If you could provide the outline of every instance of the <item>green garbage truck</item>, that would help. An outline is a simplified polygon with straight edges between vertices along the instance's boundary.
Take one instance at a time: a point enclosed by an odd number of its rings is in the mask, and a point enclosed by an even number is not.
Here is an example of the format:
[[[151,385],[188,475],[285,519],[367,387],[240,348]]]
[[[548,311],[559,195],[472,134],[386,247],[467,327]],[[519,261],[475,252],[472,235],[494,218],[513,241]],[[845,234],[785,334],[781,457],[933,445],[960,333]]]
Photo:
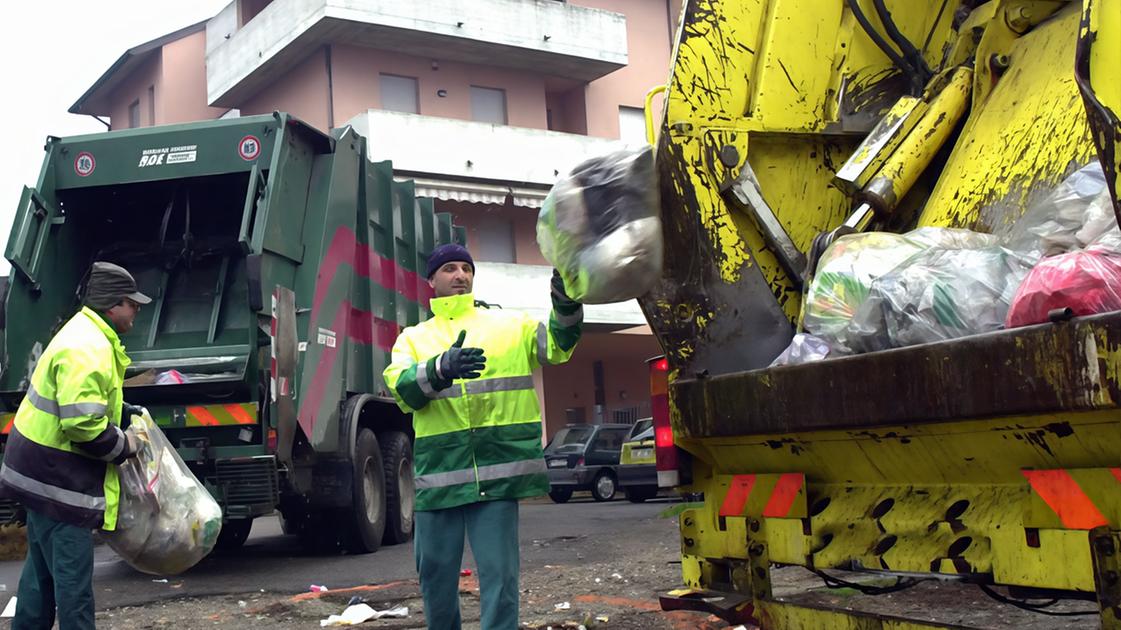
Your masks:
[[[229,548],[243,544],[256,517],[281,511],[283,526],[313,547],[344,547],[358,554],[410,539],[414,527],[411,418],[398,410],[381,377],[398,331],[425,318],[431,291],[422,273],[427,255],[438,244],[464,241],[464,233],[447,214],[434,213],[431,199],[417,199],[412,181],[394,181],[391,164],[367,160],[367,140],[347,126],[326,135],[288,115],[276,114],[49,139],[37,185],[24,188],[5,252],[12,269],[3,290],[0,417],[5,441],[37,360],[54,332],[78,309],[83,275],[95,259],[126,266],[152,300],[123,339],[133,363],[126,374],[125,401],[147,407],[184,459],[222,505],[225,520],[219,546]],[[0,520],[19,519],[19,505],[0,503]]]

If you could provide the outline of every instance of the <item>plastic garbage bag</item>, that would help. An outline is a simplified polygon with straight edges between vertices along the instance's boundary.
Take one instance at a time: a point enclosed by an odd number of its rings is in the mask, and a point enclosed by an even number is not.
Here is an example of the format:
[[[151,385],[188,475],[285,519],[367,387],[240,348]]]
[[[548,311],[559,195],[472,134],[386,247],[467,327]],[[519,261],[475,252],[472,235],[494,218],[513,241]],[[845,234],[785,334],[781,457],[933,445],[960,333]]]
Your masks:
[[[835,350],[825,339],[806,333],[798,333],[793,338],[789,346],[771,363],[769,367],[795,365],[823,360],[828,357],[845,353]]]
[[[826,250],[819,262],[804,304],[803,325],[805,331],[828,342],[836,343],[867,296],[869,287],[874,279],[921,250],[923,246],[899,234],[872,232],[841,237]]]
[[[222,509],[206,489],[194,476],[150,416],[146,413],[142,416],[133,416],[128,432],[136,435],[141,445],[139,454],[118,467],[121,490],[117,526],[113,532],[101,532],[108,545],[129,564],[140,571],[157,575],[170,575],[180,573],[195,565],[214,548],[222,523]]]
[[[1071,174],[1049,195],[1027,209],[1022,217],[1014,223],[1005,238],[1005,246],[1034,260],[1086,247],[1111,229],[1116,230],[1116,221],[1101,165],[1095,161]]]
[[[870,286],[875,279],[889,272],[915,255],[927,250],[975,249],[995,246],[1001,241],[998,237],[968,230],[952,228],[925,227],[914,230],[904,235],[876,232],[849,235],[839,239],[822,255],[805,302],[803,317],[803,328],[832,346],[834,352],[856,350],[855,342],[848,339],[850,323],[868,296]]]
[[[1005,321],[1008,328],[1047,322],[1052,309],[1070,308],[1076,316],[1092,315],[1121,309],[1121,255],[1100,251],[1076,251],[1046,258],[1037,264],[1023,281],[1012,302]]]
[[[662,275],[663,247],[658,194],[651,146],[639,150],[618,152],[585,161],[553,186],[544,203],[537,222],[537,240],[544,257],[560,272],[570,296],[583,303],[607,303],[624,301],[644,295]]]
[[[954,249],[932,248],[919,252],[873,282],[868,295],[845,334],[846,340],[854,350],[865,352],[938,341],[998,330],[1003,326],[1013,296],[1031,267],[1029,260],[998,245],[975,249]]]

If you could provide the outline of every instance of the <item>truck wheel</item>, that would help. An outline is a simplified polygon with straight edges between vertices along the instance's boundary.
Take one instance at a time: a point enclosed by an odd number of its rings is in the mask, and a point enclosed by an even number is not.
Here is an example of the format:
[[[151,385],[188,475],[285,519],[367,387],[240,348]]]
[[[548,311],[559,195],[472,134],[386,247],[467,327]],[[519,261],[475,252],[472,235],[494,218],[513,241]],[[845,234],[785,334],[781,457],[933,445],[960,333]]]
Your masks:
[[[657,496],[657,489],[645,487],[634,487],[623,489],[627,500],[633,503],[641,503]]]
[[[409,438],[405,433],[394,431],[381,434],[379,440],[384,467],[384,473],[386,492],[386,524],[383,542],[390,545],[404,543],[412,538],[414,527],[415,490],[412,447]]]
[[[573,494],[573,490],[570,488],[555,488],[550,490],[549,496],[555,503],[562,504],[569,501]]]
[[[615,496],[617,487],[614,475],[608,471],[601,471],[595,478],[593,482],[592,489],[593,498],[598,502],[611,501]]]
[[[352,506],[350,513],[350,522],[346,532],[345,540],[347,549],[354,553],[371,553],[378,549],[385,533],[386,523],[386,498],[384,468],[380,449],[376,436],[368,429],[360,429],[356,440],[353,463]]]
[[[223,524],[215,545],[215,549],[221,551],[230,551],[240,548],[246,541],[250,533],[253,523],[253,519],[236,519],[227,521]]]

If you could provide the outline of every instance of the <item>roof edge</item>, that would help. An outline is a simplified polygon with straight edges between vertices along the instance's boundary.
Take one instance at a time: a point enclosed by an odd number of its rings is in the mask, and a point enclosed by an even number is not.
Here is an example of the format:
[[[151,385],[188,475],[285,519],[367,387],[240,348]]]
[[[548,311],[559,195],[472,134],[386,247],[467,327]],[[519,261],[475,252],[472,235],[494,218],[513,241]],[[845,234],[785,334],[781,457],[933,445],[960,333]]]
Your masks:
[[[90,112],[82,111],[86,103],[101,89],[106,86],[118,71],[122,69],[132,58],[144,55],[168,44],[198,32],[205,31],[209,18],[148,41],[128,49],[75,101],[67,111],[73,114],[94,114]]]

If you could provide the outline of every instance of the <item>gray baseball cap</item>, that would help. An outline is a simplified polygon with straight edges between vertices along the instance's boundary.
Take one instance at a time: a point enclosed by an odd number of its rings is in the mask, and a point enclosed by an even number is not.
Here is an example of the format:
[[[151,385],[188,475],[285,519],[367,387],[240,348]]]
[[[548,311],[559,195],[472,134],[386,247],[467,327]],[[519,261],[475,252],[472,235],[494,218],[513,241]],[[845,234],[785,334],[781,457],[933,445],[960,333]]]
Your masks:
[[[151,302],[151,298],[139,292],[136,281],[126,269],[109,262],[98,261],[93,263],[90,272],[86,292],[86,303],[96,308],[111,308],[124,299],[128,299],[140,304],[147,304]]]

